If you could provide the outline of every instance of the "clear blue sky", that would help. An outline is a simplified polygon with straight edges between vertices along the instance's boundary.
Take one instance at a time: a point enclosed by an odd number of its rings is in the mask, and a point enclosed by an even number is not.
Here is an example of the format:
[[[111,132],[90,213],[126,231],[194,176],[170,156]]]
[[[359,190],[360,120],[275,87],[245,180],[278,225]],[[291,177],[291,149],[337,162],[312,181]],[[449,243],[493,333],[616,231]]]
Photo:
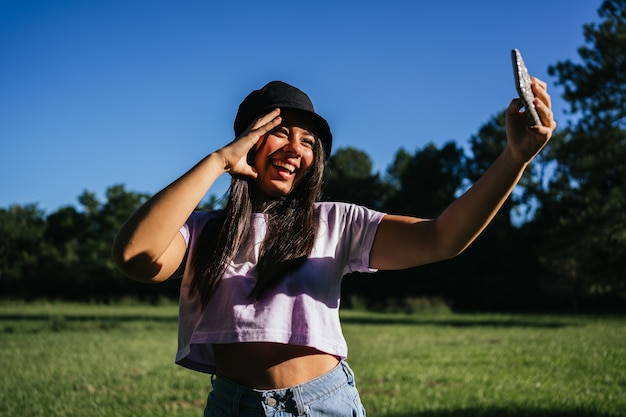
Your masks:
[[[310,95],[318,111],[328,119],[335,135],[335,147],[354,146],[371,155],[375,170],[383,173],[400,147],[413,151],[431,142],[438,145],[454,139],[462,146],[494,115],[505,108],[515,95],[509,54],[512,47],[521,49],[530,71],[550,84],[557,120],[564,122],[562,91],[547,74],[548,66],[564,60],[578,61],[577,48],[584,44],[582,24],[596,21],[601,0],[451,1],[344,1],[340,0],[292,1],[54,0],[0,0],[0,206],[35,203],[49,214],[64,205],[78,206],[77,197],[85,190],[93,191],[102,201],[107,187],[122,182],[129,191],[156,193],[205,155],[233,139],[232,122],[239,103],[249,91],[277,78],[296,85]],[[224,178],[211,193],[223,194],[228,181]]]

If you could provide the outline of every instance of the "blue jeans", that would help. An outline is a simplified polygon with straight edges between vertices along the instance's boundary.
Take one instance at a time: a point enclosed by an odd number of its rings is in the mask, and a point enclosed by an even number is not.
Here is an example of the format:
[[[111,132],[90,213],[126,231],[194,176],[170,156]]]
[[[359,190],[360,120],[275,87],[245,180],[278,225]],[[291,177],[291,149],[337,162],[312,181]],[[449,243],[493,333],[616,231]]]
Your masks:
[[[283,417],[295,417],[299,416],[314,417],[365,417],[365,411],[363,407],[355,384],[353,372],[345,361],[341,361],[337,367],[325,374],[306,383],[288,388],[273,390],[258,390],[244,387],[217,375],[212,382],[213,390],[209,395],[203,417],[264,417],[268,416]]]

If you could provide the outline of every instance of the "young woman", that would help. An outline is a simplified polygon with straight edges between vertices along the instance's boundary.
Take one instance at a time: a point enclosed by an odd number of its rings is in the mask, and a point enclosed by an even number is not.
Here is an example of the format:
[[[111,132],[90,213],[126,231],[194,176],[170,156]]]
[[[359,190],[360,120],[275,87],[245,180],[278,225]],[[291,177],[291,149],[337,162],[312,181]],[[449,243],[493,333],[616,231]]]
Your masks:
[[[287,83],[274,81],[248,95],[240,105],[235,120],[235,140],[205,158],[147,202],[122,227],[113,245],[113,255],[120,269],[131,278],[147,282],[158,282],[182,275],[179,323],[179,347],[175,362],[183,366],[215,375],[204,416],[261,416],[277,414],[299,416],[365,416],[352,373],[345,360],[347,352],[338,317],[341,277],[349,272],[408,268],[453,257],[463,251],[486,227],[515,186],[529,162],[547,143],[555,126],[545,83],[533,78],[532,88],[542,124],[529,127],[519,99],[512,100],[506,112],[508,142],[502,153],[478,182],[434,220],[386,214],[351,204],[318,202],[325,159],[331,154],[332,134],[327,122],[315,112],[308,95]],[[230,196],[225,210],[210,213],[193,212],[218,177],[227,172],[232,176]]]

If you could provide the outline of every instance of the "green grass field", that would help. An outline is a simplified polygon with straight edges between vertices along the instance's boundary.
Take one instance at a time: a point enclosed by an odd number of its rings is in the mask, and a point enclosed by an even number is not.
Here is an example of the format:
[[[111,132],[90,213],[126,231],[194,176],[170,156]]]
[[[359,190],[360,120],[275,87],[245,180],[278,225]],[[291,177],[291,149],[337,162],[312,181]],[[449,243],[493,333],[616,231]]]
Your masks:
[[[350,350],[349,361],[357,376],[357,381],[368,416],[419,417],[520,416],[626,416],[626,317],[494,315],[425,314],[419,315],[394,315],[344,311],[342,316]],[[210,384],[208,376],[183,369],[173,364],[177,337],[177,306],[45,304],[0,303],[0,416],[201,416]]]

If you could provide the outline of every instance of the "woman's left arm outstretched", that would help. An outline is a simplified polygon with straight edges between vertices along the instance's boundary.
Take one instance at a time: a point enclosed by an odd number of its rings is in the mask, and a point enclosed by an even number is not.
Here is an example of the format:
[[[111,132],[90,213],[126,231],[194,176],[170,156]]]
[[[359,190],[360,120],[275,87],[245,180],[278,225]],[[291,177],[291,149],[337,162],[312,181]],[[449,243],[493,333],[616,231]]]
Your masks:
[[[533,77],[532,88],[536,98],[534,103],[543,125],[527,126],[526,114],[522,110],[521,100],[513,99],[506,111],[507,143],[503,151],[481,178],[466,192],[446,208],[439,217],[432,219],[424,219],[406,216],[386,215],[379,226],[370,256],[370,266],[379,269],[402,269],[447,259],[457,255],[467,248],[488,225],[515,187],[527,166],[536,154],[546,145],[556,126],[551,108],[551,102],[544,82]]]

